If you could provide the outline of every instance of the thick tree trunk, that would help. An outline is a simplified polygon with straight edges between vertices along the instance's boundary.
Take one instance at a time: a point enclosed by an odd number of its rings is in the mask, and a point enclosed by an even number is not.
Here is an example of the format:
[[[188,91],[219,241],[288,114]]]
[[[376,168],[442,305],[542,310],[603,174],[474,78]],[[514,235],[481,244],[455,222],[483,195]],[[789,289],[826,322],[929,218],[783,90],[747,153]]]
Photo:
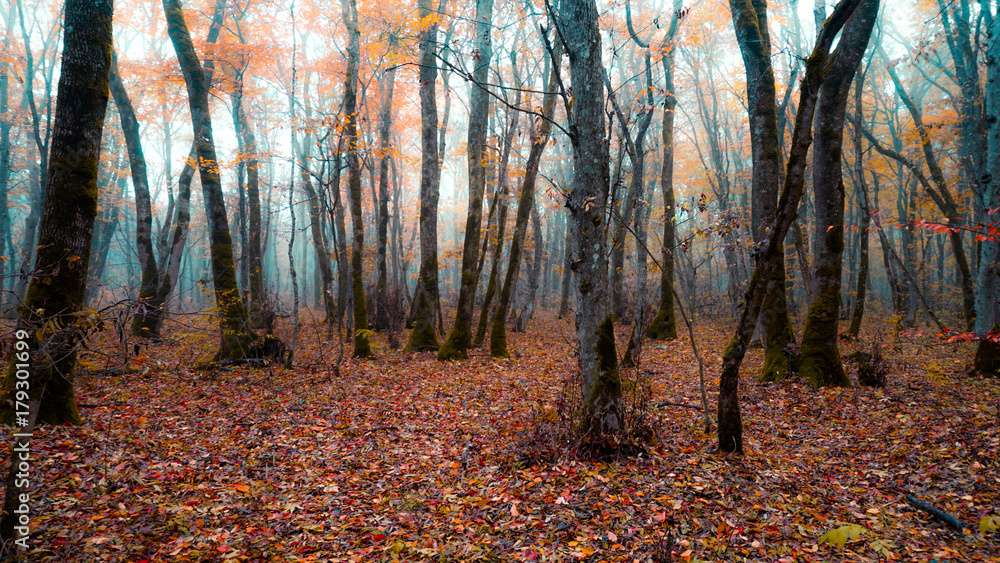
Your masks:
[[[599,436],[622,430],[621,396],[622,388],[618,369],[610,302],[606,284],[608,263],[604,219],[607,213],[609,177],[604,109],[605,103],[601,41],[595,0],[585,0],[563,3],[558,18],[570,64],[571,82],[575,99],[569,117],[574,159],[574,177],[567,205],[570,209],[577,250],[573,264],[576,280],[577,305],[576,328],[584,410],[585,428]],[[555,72],[560,66],[557,60],[552,63]]]
[[[420,34],[419,47],[419,93],[421,108],[421,149],[422,157],[420,191],[420,217],[419,221],[421,257],[420,278],[413,309],[413,328],[405,347],[405,351],[436,351],[438,347],[435,331],[435,315],[438,305],[437,211],[439,195],[439,162],[437,132],[437,112],[435,96],[435,85],[437,74],[437,64],[435,57],[437,46],[437,24],[433,23]],[[418,0],[418,14],[421,19],[431,17],[431,0]]]
[[[216,302],[220,316],[221,344],[215,359],[221,361],[246,358],[255,337],[248,325],[248,317],[239,293],[232,242],[222,190],[218,161],[216,157],[208,99],[209,85],[191,39],[179,0],[163,0],[167,23],[167,30],[176,51],[188,91],[198,165],[209,226],[211,259]]]
[[[493,0],[476,0],[476,30],[473,62],[473,77],[470,96],[470,115],[468,131],[467,156],[469,175],[469,198],[461,270],[461,277],[455,321],[452,328],[437,354],[438,360],[468,359],[467,350],[472,344],[471,326],[479,275],[478,262],[481,231],[483,198],[486,180],[486,140],[488,120],[483,118],[489,112],[489,94],[486,89],[492,54],[491,27]]]
[[[109,0],[67,0],[65,7],[65,33],[45,200],[39,228],[39,246],[35,264],[36,276],[29,285],[19,325],[29,349],[23,356],[11,357],[3,385],[5,399],[0,406],[0,422],[26,426],[22,419],[29,415],[17,403],[38,402],[37,421],[48,424],[81,423],[73,388],[76,355],[89,319],[81,311],[84,296],[93,229],[98,209],[98,170],[104,120],[108,99],[112,44],[112,21],[113,3]],[[14,391],[24,389],[19,381],[27,381],[27,399],[23,400]],[[18,376],[26,370],[27,378]],[[28,364],[24,370],[18,363]]]
[[[774,221],[779,188],[783,172],[780,137],[778,137],[777,102],[767,18],[766,4],[759,0],[750,3],[731,0],[736,33],[747,72],[747,89],[753,164],[752,181],[752,220],[754,241],[760,246],[768,236],[767,229]],[[785,276],[783,252],[775,258],[773,290],[766,295],[761,312],[760,323],[765,339],[765,356],[761,379],[770,380],[780,378],[789,367],[784,348],[795,341],[788,314],[784,284]],[[736,9],[737,4],[744,7],[740,10]]]
[[[814,238],[814,299],[810,306],[802,337],[799,373],[815,387],[850,386],[850,379],[844,371],[837,343],[844,241],[844,187],[842,169],[843,132],[846,108],[852,82],[865,52],[878,10],[879,0],[862,0],[844,29],[842,38],[827,67],[816,110],[816,136],[813,167],[813,179],[815,203]]]

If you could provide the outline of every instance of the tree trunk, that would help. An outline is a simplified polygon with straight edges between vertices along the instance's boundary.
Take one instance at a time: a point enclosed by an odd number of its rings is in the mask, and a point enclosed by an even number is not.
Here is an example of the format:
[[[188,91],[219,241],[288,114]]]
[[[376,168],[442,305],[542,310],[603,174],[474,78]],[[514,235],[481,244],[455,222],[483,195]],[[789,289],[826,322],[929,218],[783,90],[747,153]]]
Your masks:
[[[241,152],[241,162],[245,158],[246,184],[246,203],[247,209],[245,253],[247,285],[249,293],[249,305],[248,314],[252,328],[265,328],[265,322],[262,316],[265,298],[261,240],[261,218],[259,180],[259,164],[256,139],[252,126],[249,121],[243,103],[243,78],[242,70],[237,70],[236,86],[232,95],[234,126]]]
[[[577,279],[576,289],[577,299],[576,329],[581,377],[585,428],[599,436],[619,432],[622,428],[621,397],[622,388],[618,369],[613,326],[606,281],[608,264],[604,219],[607,213],[609,177],[604,109],[605,103],[601,42],[597,10],[594,0],[563,2],[558,18],[570,64],[571,81],[575,100],[569,113],[569,125],[574,158],[574,177],[568,203],[577,250],[572,267]],[[558,58],[553,63],[553,70],[557,72],[560,65]]]
[[[215,357],[215,361],[236,360],[245,358],[255,337],[248,325],[248,318],[238,288],[232,242],[221,185],[221,179],[214,144],[208,99],[209,85],[190,36],[179,0],[164,0],[163,5],[166,16],[168,32],[177,54],[188,91],[198,165],[209,226],[211,259],[216,302],[220,316],[221,341],[219,350]]]
[[[756,267],[748,285],[746,306],[742,312],[737,330],[724,351],[717,410],[718,426],[718,446],[721,452],[743,454],[742,422],[739,405],[739,369],[748,347],[767,294],[784,284],[784,280],[776,275],[783,267],[783,241],[794,219],[802,194],[809,147],[811,143],[811,128],[820,86],[832,42],[861,0],[842,0],[819,31],[813,52],[807,60],[805,75],[800,86],[800,99],[789,152],[787,172],[773,223],[767,231],[767,236],[759,248]],[[766,14],[766,6],[752,4],[750,0],[730,0],[730,6],[741,49],[745,51],[766,46],[766,50],[756,54],[769,56],[770,47],[761,34],[761,16]],[[755,71],[747,63],[748,85],[756,83],[750,78]],[[757,153],[755,148],[753,167],[757,168]]]
[[[419,221],[421,257],[420,280],[413,309],[413,328],[405,347],[405,351],[436,351],[438,347],[435,331],[435,316],[438,306],[437,211],[439,195],[439,162],[437,132],[437,113],[435,95],[435,85],[437,74],[435,55],[437,47],[437,23],[432,23],[420,34],[419,47],[419,93],[421,109],[421,149],[422,157],[420,191],[420,217]],[[431,17],[431,0],[418,0],[418,16],[422,19]]]
[[[867,186],[864,176],[863,155],[860,128],[855,127],[853,137],[855,152],[854,186],[858,203],[860,219],[858,229],[860,239],[856,288],[856,300],[847,334],[853,338],[858,339],[865,310],[870,261],[869,254],[869,245],[871,221],[871,216],[866,203],[868,199]],[[863,76],[859,76],[856,80],[855,91],[855,119],[858,123],[862,123],[862,92]]]
[[[147,176],[146,164],[142,148],[139,124],[118,69],[117,57],[113,55],[110,77],[110,88],[119,114],[128,154],[136,205],[136,244],[141,274],[140,289],[131,328],[132,336],[159,337],[158,332],[152,332],[158,328],[154,322],[155,314],[146,304],[155,297],[159,275],[153,242],[151,201]]]
[[[663,151],[660,179],[660,186],[664,201],[664,209],[660,281],[660,301],[658,309],[645,333],[648,337],[663,340],[677,339],[676,314],[674,310],[674,252],[676,243],[674,219],[675,215],[675,200],[673,188],[673,172],[674,150],[673,136],[675,111],[677,103],[673,76],[674,66],[675,39],[681,16],[681,2],[675,0],[673,18],[662,48],[662,63],[665,80],[665,94],[661,140]]]
[[[984,187],[986,205],[988,209],[995,209],[1000,206],[1000,118],[1000,48],[1000,24],[997,19],[991,16],[988,21],[989,39],[987,46],[987,76],[986,113],[989,117],[988,146],[986,165],[989,180]],[[978,313],[993,319],[995,323],[991,331],[994,339],[987,338],[982,334],[983,339],[979,341],[974,360],[974,368],[986,377],[1000,377],[1000,343],[995,341],[996,334],[1000,334],[1000,326],[995,312],[997,305],[996,288],[997,280],[990,286],[993,291],[988,297],[980,300]],[[1000,255],[1000,242],[994,239],[983,242],[983,263],[980,269],[980,276],[997,274]]]
[[[98,171],[104,120],[108,99],[112,44],[112,23],[113,3],[108,0],[67,0],[65,7],[65,34],[44,206],[39,226],[39,244],[35,264],[36,276],[29,285],[18,328],[29,347],[24,356],[11,357],[2,387],[7,399],[0,404],[0,422],[26,427],[23,403],[38,400],[37,421],[48,424],[82,423],[72,387],[77,352],[91,319],[82,312],[94,224],[98,209]],[[27,377],[20,376],[26,371],[17,362],[28,363]],[[29,391],[24,401],[15,389]],[[4,525],[4,534],[13,529]]]
[[[815,387],[850,386],[850,379],[844,371],[837,343],[844,241],[844,189],[842,169],[843,132],[846,108],[852,82],[865,52],[878,10],[879,0],[863,0],[845,27],[842,38],[827,67],[816,110],[816,136],[813,167],[813,179],[815,204],[814,237],[814,299],[810,306],[802,336],[799,373]]]
[[[377,249],[378,273],[376,289],[374,328],[378,330],[389,330],[390,321],[388,317],[388,269],[387,258],[389,215],[388,211],[390,162],[393,158],[390,153],[390,137],[392,122],[392,104],[396,70],[394,66],[386,71],[380,84],[382,91],[382,103],[380,119],[380,145],[378,199],[379,212]]]
[[[528,223],[534,204],[534,194],[539,165],[551,132],[558,81],[557,74],[557,63],[553,61],[548,84],[548,89],[543,102],[542,117],[532,130],[531,146],[523,177],[505,279],[500,291],[492,320],[490,349],[491,357],[509,357],[506,335],[506,319],[511,304],[518,278],[522,251]],[[557,62],[561,59],[561,49],[556,47],[553,56]],[[599,67],[602,73],[604,67]]]
[[[476,0],[476,35],[474,50],[472,83],[470,97],[470,114],[468,130],[467,156],[469,175],[469,198],[461,270],[461,279],[455,321],[450,332],[438,351],[437,360],[468,359],[467,349],[472,345],[471,325],[479,277],[478,260],[481,231],[483,198],[486,180],[486,140],[488,120],[484,118],[489,112],[489,96],[486,87],[492,54],[491,27],[493,0]]]

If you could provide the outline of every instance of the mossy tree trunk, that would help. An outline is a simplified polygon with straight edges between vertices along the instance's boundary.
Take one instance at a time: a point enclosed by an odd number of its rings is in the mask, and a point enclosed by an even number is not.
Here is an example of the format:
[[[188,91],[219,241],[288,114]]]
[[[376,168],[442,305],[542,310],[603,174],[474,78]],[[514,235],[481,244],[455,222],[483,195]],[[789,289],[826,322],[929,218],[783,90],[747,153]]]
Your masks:
[[[783,241],[795,217],[803,189],[813,119],[818,95],[831,44],[861,0],[842,0],[819,31],[814,50],[806,62],[806,71],[800,86],[800,99],[789,151],[787,172],[773,223],[759,249],[756,267],[748,285],[746,306],[742,311],[736,332],[724,351],[717,408],[718,427],[717,438],[720,452],[743,454],[742,422],[739,404],[739,370],[747,350],[767,294],[785,282],[774,274],[780,269],[784,250]],[[730,0],[730,6],[741,47],[755,48],[762,43],[760,15],[766,13],[766,6],[747,0]],[[754,71],[747,65],[748,77]]]
[[[662,54],[661,63],[663,67],[665,86],[663,121],[661,129],[661,141],[663,152],[660,175],[660,186],[664,201],[660,284],[660,302],[657,311],[646,330],[646,335],[651,338],[662,340],[672,340],[677,338],[676,315],[674,308],[674,267],[675,229],[674,221],[675,213],[675,200],[673,188],[674,136],[674,119],[677,102],[674,83],[674,62],[675,42],[680,21],[682,4],[679,0],[675,0],[673,17],[661,50]]]
[[[348,176],[353,232],[351,256],[354,330],[354,358],[370,358],[372,354],[369,336],[363,273],[364,225],[362,213],[362,189],[357,127],[358,116],[357,107],[357,88],[360,51],[360,33],[358,28],[356,4],[354,0],[342,0],[342,12],[348,35],[347,60],[344,101],[345,115],[345,136]]]
[[[419,93],[421,109],[421,149],[420,212],[419,223],[421,256],[420,277],[413,310],[413,327],[405,347],[405,351],[437,351],[438,345],[435,330],[435,314],[438,308],[437,210],[439,197],[439,163],[437,131],[437,109],[435,96],[437,72],[435,53],[437,48],[437,22],[421,32],[419,40]],[[422,19],[431,17],[431,0],[418,0],[418,16]]]
[[[261,220],[259,174],[259,163],[256,138],[243,103],[243,69],[235,69],[234,88],[232,93],[234,130],[236,134],[246,174],[246,182],[245,191],[247,212],[245,249],[246,273],[248,294],[248,314],[252,328],[265,328],[265,321],[262,315],[264,307],[264,278],[261,239],[262,224]],[[240,33],[240,41],[245,43]]]
[[[778,132],[777,99],[765,2],[759,0],[746,5],[745,21],[736,27],[736,34],[746,69],[748,105],[753,166],[752,177],[752,222],[754,241],[760,246],[767,237],[767,230],[774,220],[779,189],[783,172],[781,144]],[[787,359],[784,352],[787,345],[795,341],[788,313],[784,282],[785,276],[783,252],[777,259],[772,274],[775,278],[774,289],[765,296],[760,315],[760,325],[764,333],[765,356],[761,379],[772,380],[780,378],[787,368]],[[734,19],[738,15],[734,9]]]
[[[9,181],[11,169],[11,154],[10,131],[13,124],[8,119],[0,119],[0,281],[0,316],[5,315],[6,283],[8,276],[8,266],[14,262],[8,257],[14,252],[11,235],[9,206]],[[6,65],[0,71],[0,115],[6,115],[9,106],[8,95],[8,69]],[[11,2],[8,9],[7,20],[7,26],[2,48],[5,52],[9,49],[12,29],[15,19],[15,4]]]
[[[486,138],[488,125],[489,97],[486,87],[492,55],[491,27],[493,0],[476,0],[476,26],[474,48],[467,145],[467,156],[469,180],[469,198],[461,270],[461,277],[455,321],[437,355],[438,360],[468,359],[467,349],[472,345],[471,325],[479,277],[479,245],[481,236],[482,210],[486,179]]]
[[[843,134],[846,108],[852,82],[865,52],[878,10],[879,0],[863,0],[845,27],[842,38],[827,67],[816,110],[816,135],[813,165],[813,181],[815,202],[813,280],[815,298],[810,305],[803,333],[799,363],[799,373],[814,386],[850,386],[850,380],[844,370],[838,347],[838,323],[840,316],[842,266],[844,246],[844,207],[845,195],[842,166]]]
[[[217,312],[220,316],[221,344],[215,359],[221,361],[245,358],[255,337],[248,325],[247,313],[239,294],[233,248],[214,143],[208,99],[209,85],[190,36],[179,0],[164,0],[163,5],[166,16],[168,34],[177,54],[187,88],[195,141],[195,149],[209,226],[210,252]]]
[[[93,229],[98,210],[98,171],[104,120],[109,98],[109,80],[112,55],[112,23],[113,3],[109,0],[67,0],[65,7],[65,34],[47,178],[48,184],[39,227],[39,244],[35,264],[36,275],[29,285],[19,324],[28,344],[27,357],[11,356],[4,380],[4,400],[0,405],[0,422],[25,426],[17,413],[25,410],[15,406],[15,391],[21,389],[17,372],[27,368],[29,401],[18,401],[37,404],[37,422],[50,424],[82,423],[73,388],[77,351],[82,342],[87,319],[81,310],[85,292]]]
[[[577,312],[575,319],[585,421],[585,428],[598,435],[616,433],[622,429],[621,386],[607,284],[608,264],[604,219],[607,211],[609,190],[608,147],[606,142],[604,74],[597,8],[593,0],[564,2],[557,16],[569,61],[572,87],[575,100],[569,112],[569,127],[574,159],[573,181],[567,204],[570,211],[576,240],[576,250],[572,268],[576,275]],[[558,73],[559,63],[558,58],[553,63],[553,71]]]
[[[534,204],[535,187],[541,158],[550,136],[555,105],[556,91],[558,86],[557,63],[552,63],[547,92],[543,100],[542,117],[539,125],[532,129],[531,146],[522,182],[507,268],[504,281],[497,299],[497,305],[493,314],[491,330],[490,353],[492,357],[509,357],[506,335],[506,318],[510,308],[518,278],[522,252],[528,224]],[[558,61],[561,57],[561,49],[557,47],[554,51],[554,56]]]
[[[141,274],[140,290],[131,328],[133,336],[158,337],[158,323],[153,322],[156,316],[154,311],[145,305],[155,298],[159,274],[153,242],[151,201],[145,160],[141,144],[140,128],[130,99],[118,69],[117,56],[113,56],[110,72],[110,81],[111,91],[118,111],[127,149],[135,197],[136,215],[136,245]]]

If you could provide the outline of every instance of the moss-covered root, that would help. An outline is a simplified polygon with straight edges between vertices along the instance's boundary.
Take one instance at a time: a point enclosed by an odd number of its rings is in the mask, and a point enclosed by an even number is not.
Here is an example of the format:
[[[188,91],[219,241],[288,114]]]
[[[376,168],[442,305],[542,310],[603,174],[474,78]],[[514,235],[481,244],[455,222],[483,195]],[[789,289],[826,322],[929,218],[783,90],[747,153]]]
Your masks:
[[[470,358],[467,352],[467,347],[462,347],[452,335],[455,331],[453,330],[439,348],[437,354],[437,360],[442,361],[447,361],[466,360]]]
[[[436,351],[439,347],[434,328],[433,316],[429,319],[425,318],[417,318],[414,323],[414,327],[404,348],[404,352],[429,351]]]
[[[988,339],[984,339],[979,342],[974,359],[974,367],[976,371],[985,377],[1000,377],[1000,344]],[[1000,329],[1000,325],[997,325],[992,332],[997,333]]]
[[[509,358],[510,356],[507,344],[505,321],[501,318],[498,322],[497,318],[504,313],[498,310],[494,316],[494,320],[491,332],[490,351],[491,358]]]
[[[839,305],[839,291],[835,292],[821,292],[818,298],[811,305],[804,329],[799,360],[799,374],[815,387],[849,387],[852,383],[844,370],[837,343],[837,305]]]
[[[647,337],[657,340],[673,340],[677,338],[676,320],[676,316],[673,311],[661,306],[661,307],[647,328],[645,333]]]
[[[761,382],[777,382],[784,378],[788,372],[795,372],[800,370],[798,356],[791,350],[796,342],[790,325],[786,324],[784,330],[775,335],[768,335],[765,347],[765,356],[763,368],[758,379]]]
[[[355,332],[354,343],[354,350],[351,358],[360,359],[372,359],[374,356],[370,343],[369,335],[370,331],[366,329],[360,329]]]

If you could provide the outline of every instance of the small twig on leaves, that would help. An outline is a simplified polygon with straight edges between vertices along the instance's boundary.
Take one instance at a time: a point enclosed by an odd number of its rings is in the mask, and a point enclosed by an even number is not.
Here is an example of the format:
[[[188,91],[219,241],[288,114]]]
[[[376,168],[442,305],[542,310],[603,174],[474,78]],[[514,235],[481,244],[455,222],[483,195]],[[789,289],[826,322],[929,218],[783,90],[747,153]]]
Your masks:
[[[962,530],[962,525],[956,518],[937,508],[916,498],[910,494],[906,494],[905,497],[908,503],[914,507],[927,513],[937,518],[955,530],[961,532]]]
[[[658,407],[672,406],[693,409],[700,411],[704,411],[704,408],[701,406],[675,402],[669,401],[662,401],[654,405]]]

